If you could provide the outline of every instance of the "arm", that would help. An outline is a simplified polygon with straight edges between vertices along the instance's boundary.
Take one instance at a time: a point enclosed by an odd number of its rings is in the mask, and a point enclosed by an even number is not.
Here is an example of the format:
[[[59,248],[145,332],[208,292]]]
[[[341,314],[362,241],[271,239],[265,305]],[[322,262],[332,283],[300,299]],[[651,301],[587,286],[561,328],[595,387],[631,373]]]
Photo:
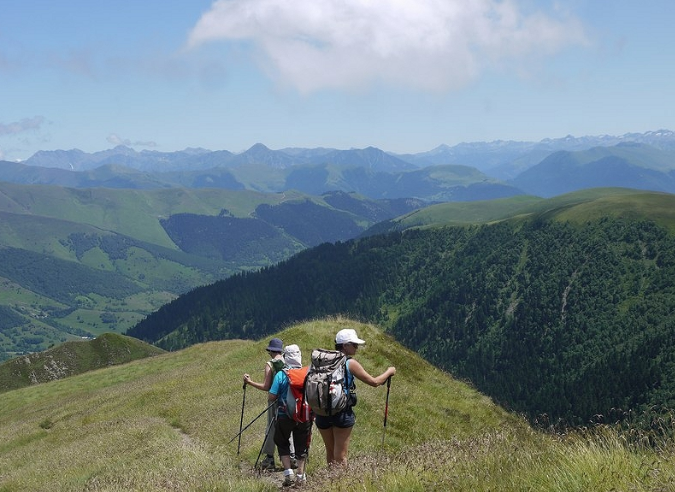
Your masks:
[[[271,387],[273,378],[272,374],[272,370],[268,364],[265,365],[265,373],[264,380],[261,384],[250,379],[250,374],[244,374],[244,383],[248,384],[252,386],[257,389],[264,391],[268,391]]]
[[[371,386],[376,387],[385,383],[389,377],[393,376],[396,372],[395,366],[390,367],[384,372],[378,376],[374,377],[369,374],[361,365],[359,362],[352,358],[349,363],[349,371],[359,380]]]

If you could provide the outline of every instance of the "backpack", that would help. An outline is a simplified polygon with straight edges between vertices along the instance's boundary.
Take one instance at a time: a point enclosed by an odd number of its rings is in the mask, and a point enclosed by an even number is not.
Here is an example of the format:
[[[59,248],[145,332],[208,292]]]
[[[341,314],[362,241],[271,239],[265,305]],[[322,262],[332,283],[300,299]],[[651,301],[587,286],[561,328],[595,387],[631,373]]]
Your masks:
[[[285,367],[285,363],[283,359],[284,358],[280,359],[273,359],[268,362],[273,372],[272,375],[274,376]]]
[[[347,365],[347,356],[340,351],[320,349],[313,349],[311,357],[311,362],[304,385],[305,397],[313,412],[318,415],[329,416],[340,412],[352,405],[356,402],[350,400],[349,393],[354,391],[353,379],[350,388],[347,381],[348,370]]]
[[[286,414],[295,421],[301,423],[310,421],[313,417],[312,411],[307,401],[304,396],[304,391],[303,391],[305,380],[309,367],[307,366],[301,368],[287,368],[283,370],[287,377],[288,381],[288,388],[285,397]]]

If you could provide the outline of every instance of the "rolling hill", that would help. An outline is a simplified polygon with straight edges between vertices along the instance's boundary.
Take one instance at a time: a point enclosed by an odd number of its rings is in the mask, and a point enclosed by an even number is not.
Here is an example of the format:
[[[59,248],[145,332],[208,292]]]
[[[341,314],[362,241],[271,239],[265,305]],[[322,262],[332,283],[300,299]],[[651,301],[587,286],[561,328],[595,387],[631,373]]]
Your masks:
[[[581,223],[606,216],[654,220],[670,230],[675,230],[672,211],[671,195],[664,193],[643,192],[629,188],[596,188],[560,195],[549,199],[545,199],[529,195],[504,199],[464,203],[449,202],[436,204],[378,223],[362,235],[366,236],[424,227],[455,226],[496,222],[502,220],[550,215],[563,219]]]
[[[98,369],[130,362],[136,360],[161,354],[163,350],[130,337],[113,333],[106,333],[93,340],[85,341],[72,341],[64,343],[42,352],[18,357],[0,364],[0,393],[32,385],[58,380]]]

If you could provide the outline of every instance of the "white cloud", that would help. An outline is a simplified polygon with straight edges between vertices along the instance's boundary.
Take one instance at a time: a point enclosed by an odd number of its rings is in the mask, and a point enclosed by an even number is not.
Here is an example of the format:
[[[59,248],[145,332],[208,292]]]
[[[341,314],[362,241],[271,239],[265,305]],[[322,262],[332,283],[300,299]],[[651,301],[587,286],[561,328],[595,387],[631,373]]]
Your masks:
[[[587,42],[582,25],[572,17],[560,14],[556,17],[540,12],[525,12],[514,0],[217,0],[198,22],[189,35],[186,47],[193,48],[216,41],[239,41],[252,45],[261,57],[262,66],[284,82],[303,93],[327,88],[358,88],[382,81],[396,86],[443,92],[463,87],[491,67],[525,63],[552,55],[569,46]]]
[[[121,145],[129,147],[155,147],[157,146],[156,142],[152,141],[131,141],[133,140],[123,138],[118,135],[113,133],[109,135],[106,139],[109,143],[116,146]]]
[[[19,121],[8,123],[6,124],[0,123],[0,136],[5,135],[14,135],[25,132],[40,129],[45,120],[44,116],[36,116],[32,118],[25,118]]]

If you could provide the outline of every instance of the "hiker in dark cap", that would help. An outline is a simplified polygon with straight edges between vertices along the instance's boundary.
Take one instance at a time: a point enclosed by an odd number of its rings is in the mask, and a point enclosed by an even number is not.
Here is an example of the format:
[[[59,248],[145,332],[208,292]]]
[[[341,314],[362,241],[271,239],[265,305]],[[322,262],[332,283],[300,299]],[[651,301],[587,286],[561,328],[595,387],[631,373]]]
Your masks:
[[[270,341],[266,350],[271,358],[266,362],[264,370],[264,379],[262,383],[255,382],[251,379],[249,374],[244,374],[243,378],[245,383],[257,389],[264,391],[269,391],[276,373],[283,369],[284,365],[283,352],[283,343],[281,339],[273,337]],[[277,410],[276,405],[272,405],[267,412],[269,431],[262,449],[266,456],[261,463],[261,469],[275,469],[274,450],[275,452],[274,433],[273,423]]]

